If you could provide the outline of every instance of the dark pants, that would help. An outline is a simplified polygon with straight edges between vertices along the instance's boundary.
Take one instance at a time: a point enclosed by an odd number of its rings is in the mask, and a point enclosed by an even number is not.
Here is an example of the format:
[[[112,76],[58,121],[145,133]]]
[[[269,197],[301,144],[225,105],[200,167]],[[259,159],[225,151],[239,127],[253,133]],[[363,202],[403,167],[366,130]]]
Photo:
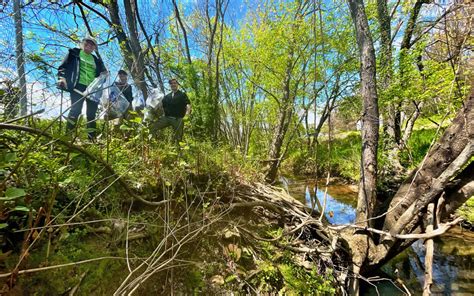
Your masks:
[[[21,91],[17,88],[13,88],[12,86],[12,88],[4,90],[0,90],[0,102],[2,102],[4,107],[4,112],[5,118],[6,120],[16,118],[17,115],[19,110],[20,92]]]
[[[75,128],[78,118],[81,114],[84,101],[86,101],[86,111],[87,123],[88,135],[89,139],[95,139],[96,135],[96,115],[98,108],[98,103],[85,98],[77,92],[73,91],[70,93],[71,103],[71,107],[68,115],[67,130],[68,132]],[[78,84],[75,88],[82,92],[87,88],[85,85]]]
[[[183,118],[174,117],[166,116],[162,116],[156,121],[151,125],[150,129],[152,133],[157,134],[159,130],[163,129],[169,126],[171,126],[173,129],[175,133],[175,139],[177,142],[181,141],[183,133]]]

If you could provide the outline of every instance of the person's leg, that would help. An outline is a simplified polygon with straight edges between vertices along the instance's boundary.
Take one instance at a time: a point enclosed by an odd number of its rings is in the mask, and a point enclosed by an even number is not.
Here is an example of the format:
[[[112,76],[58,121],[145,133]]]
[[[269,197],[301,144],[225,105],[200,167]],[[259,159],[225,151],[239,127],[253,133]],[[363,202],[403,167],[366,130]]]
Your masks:
[[[166,117],[167,116],[163,116],[159,118],[155,122],[151,123],[150,128],[150,132],[157,137],[158,137],[158,133],[160,130],[172,125],[170,118]]]
[[[5,94],[3,96],[4,114],[6,119],[13,119],[17,116],[19,109],[20,94],[18,90],[18,92],[14,89],[10,90],[7,90]]]
[[[176,119],[172,119],[172,124],[174,131],[174,137],[177,143],[178,143],[181,141],[183,133],[183,124],[184,126],[183,118],[174,118]]]
[[[130,113],[133,112],[133,108],[131,103],[129,103],[129,105],[127,109],[122,118],[123,120],[128,121],[132,119],[133,117],[134,116]]]
[[[133,110],[133,108],[131,102],[129,102],[129,105],[126,111],[122,117],[119,120],[117,127],[118,129],[122,124],[126,124],[130,125],[132,124],[131,121],[134,117],[134,114],[132,114]],[[128,139],[131,133],[130,130],[124,130],[122,133],[123,137],[126,139]]]
[[[87,119],[88,137],[89,139],[94,140],[96,136],[96,115],[98,107],[98,103],[87,99],[86,102],[86,111]]]
[[[68,134],[72,129],[76,127],[77,120],[81,113],[84,101],[84,100],[83,96],[73,91],[70,93],[71,105],[67,119],[66,130]]]

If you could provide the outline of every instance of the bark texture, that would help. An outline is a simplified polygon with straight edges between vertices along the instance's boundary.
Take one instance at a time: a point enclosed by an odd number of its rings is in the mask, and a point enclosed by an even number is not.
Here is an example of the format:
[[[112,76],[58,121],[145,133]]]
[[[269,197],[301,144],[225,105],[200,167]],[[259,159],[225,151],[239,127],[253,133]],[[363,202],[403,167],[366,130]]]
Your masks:
[[[469,155],[463,157],[472,156],[472,150],[474,135],[474,92],[471,92],[469,99],[464,103],[464,107],[458,115],[456,116],[451,125],[444,133],[438,142],[432,148],[420,166],[410,174],[409,178],[403,182],[390,204],[387,216],[385,220],[384,229],[394,231],[400,233],[408,222],[398,221],[404,212],[414,204],[412,216],[414,215],[429,203],[424,202],[420,202],[425,194],[434,188],[435,185],[439,186],[436,181],[440,178],[447,177],[442,175],[464,151]],[[448,171],[449,174],[455,175],[464,164],[454,164],[453,171]],[[444,185],[448,184],[449,178],[443,181]],[[439,188],[439,192],[445,188]]]
[[[411,245],[416,239],[396,239],[397,236],[417,234],[426,231],[423,226],[427,224],[427,208],[430,203],[434,203],[437,207],[437,220],[445,219],[474,194],[474,163],[471,159],[474,155],[474,91],[464,103],[461,109],[440,138],[432,147],[419,167],[415,169],[403,183],[391,201],[386,214],[382,232],[386,234],[381,236],[379,241],[374,239],[375,247],[370,251],[367,261],[362,270],[367,273],[378,268],[404,249]]]
[[[356,221],[359,225],[370,226],[370,220],[367,220],[372,216],[376,199],[377,169],[377,155],[379,132],[379,118],[378,101],[376,85],[376,65],[375,52],[364,6],[363,0],[349,0],[349,7],[354,25],[360,58],[360,66],[361,86],[360,93],[363,103],[362,128],[361,127],[362,141],[361,178],[359,184],[359,190],[356,215]],[[351,249],[353,260],[352,270],[354,277],[350,285],[351,293],[357,295],[359,291],[359,282],[357,278],[366,259],[369,251],[370,239],[367,235],[355,233],[352,240]]]
[[[23,43],[22,22],[21,9],[20,4],[20,0],[14,0],[14,18],[15,24],[16,50],[16,60],[18,76],[20,83],[20,113],[23,117],[27,112],[27,96],[26,83],[25,64]]]
[[[361,86],[360,92],[363,102],[362,129],[362,143],[361,180],[359,186],[359,192],[357,208],[357,222],[362,222],[371,217],[376,197],[377,167],[377,153],[379,133],[379,117],[378,102],[376,86],[376,63],[374,47],[363,3],[361,0],[349,0],[351,14],[354,24],[360,56],[360,64]]]

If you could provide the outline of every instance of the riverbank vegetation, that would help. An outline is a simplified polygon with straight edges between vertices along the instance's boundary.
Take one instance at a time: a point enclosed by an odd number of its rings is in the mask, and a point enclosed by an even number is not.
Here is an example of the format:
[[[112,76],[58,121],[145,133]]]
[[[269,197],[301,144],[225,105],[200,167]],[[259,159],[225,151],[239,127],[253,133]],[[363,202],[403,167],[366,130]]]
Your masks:
[[[375,272],[418,239],[426,239],[426,294],[430,294],[433,238],[462,222],[459,214],[472,221],[474,110],[472,63],[472,7],[466,2],[391,1],[363,2],[273,1],[238,4],[228,1],[186,3],[172,0],[163,4],[126,1],[29,2],[12,6],[4,3],[0,14],[5,42],[0,45],[2,58],[1,78],[9,88],[1,91],[0,156],[0,293],[92,295],[193,294],[213,295],[230,293],[308,295],[359,294],[360,281],[376,283]],[[65,134],[66,96],[55,89],[55,65],[59,64],[63,48],[72,46],[87,33],[98,38],[100,53],[111,74],[122,68],[129,70],[135,91],[137,111],[121,123],[98,119],[99,138],[93,142],[87,140],[84,121],[74,133]],[[324,216],[324,204],[308,206],[291,197],[279,183],[280,177],[289,174],[311,179],[319,189],[336,179],[359,187],[355,223],[332,226]],[[143,119],[141,99],[146,102],[152,92],[167,92],[166,79],[176,76],[192,102],[192,113],[184,119],[185,138],[177,144],[169,130],[157,137],[149,133],[149,123]],[[27,75],[15,62],[26,57]],[[17,88],[12,88],[10,78],[18,75]],[[403,283],[395,282],[398,290],[405,291]]]

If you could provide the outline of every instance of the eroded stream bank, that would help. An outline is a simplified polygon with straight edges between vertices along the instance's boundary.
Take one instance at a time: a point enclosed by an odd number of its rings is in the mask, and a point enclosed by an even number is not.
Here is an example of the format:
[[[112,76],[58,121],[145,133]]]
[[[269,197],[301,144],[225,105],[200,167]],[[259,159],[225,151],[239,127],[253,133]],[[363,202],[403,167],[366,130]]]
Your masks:
[[[432,293],[440,295],[471,295],[474,290],[474,232],[455,227],[445,234],[435,239],[435,245]],[[325,200],[325,189],[322,185],[315,195],[314,188],[314,181],[303,180],[297,181],[282,179],[282,183],[291,195],[312,208],[318,208],[317,202],[326,209],[325,214],[326,219],[332,224],[343,224],[355,222],[355,210],[357,199],[357,186],[341,184],[328,186]],[[420,239],[409,248],[397,256],[382,268],[380,277],[388,279],[375,282],[365,287],[364,295],[377,295],[377,293],[389,295],[405,295],[393,282],[400,281],[415,295],[422,293],[424,276],[425,247]]]

